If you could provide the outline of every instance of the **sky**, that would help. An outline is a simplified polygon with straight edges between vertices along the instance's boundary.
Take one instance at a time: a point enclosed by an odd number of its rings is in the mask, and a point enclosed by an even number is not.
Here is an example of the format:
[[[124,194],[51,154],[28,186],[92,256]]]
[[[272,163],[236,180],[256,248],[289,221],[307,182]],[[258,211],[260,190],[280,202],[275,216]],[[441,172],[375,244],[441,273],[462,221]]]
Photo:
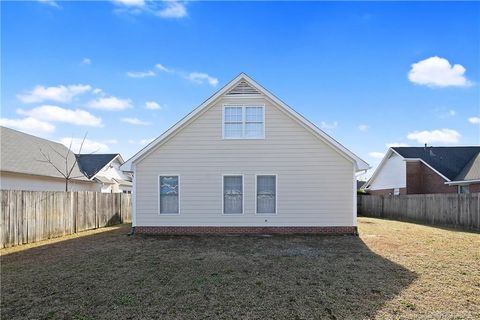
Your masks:
[[[78,2],[44,1],[1,1],[1,108],[0,125],[9,127],[69,145],[73,138],[74,150],[85,135],[84,152],[121,153],[126,160],[200,104],[241,72],[246,73],[375,168],[390,146],[453,145],[480,145],[480,3],[416,2],[192,2],[131,0]]]

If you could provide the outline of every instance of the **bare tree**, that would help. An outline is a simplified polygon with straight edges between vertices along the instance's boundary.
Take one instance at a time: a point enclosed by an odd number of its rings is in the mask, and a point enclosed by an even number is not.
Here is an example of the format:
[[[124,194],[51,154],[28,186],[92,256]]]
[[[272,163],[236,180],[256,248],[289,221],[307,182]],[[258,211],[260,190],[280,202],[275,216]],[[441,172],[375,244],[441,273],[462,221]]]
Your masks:
[[[44,159],[39,159],[38,161],[50,164],[65,180],[65,191],[68,191],[69,182],[70,180],[82,177],[83,176],[72,176],[74,168],[77,166],[78,158],[72,150],[73,139],[72,137],[66,156],[57,150],[49,144],[50,149],[59,156],[63,160],[57,163],[53,161],[48,152],[46,152],[40,148],[40,152]],[[79,149],[78,154],[81,154],[83,146],[87,136],[87,132],[84,136]],[[69,155],[73,155],[74,160],[72,164],[69,163]]]

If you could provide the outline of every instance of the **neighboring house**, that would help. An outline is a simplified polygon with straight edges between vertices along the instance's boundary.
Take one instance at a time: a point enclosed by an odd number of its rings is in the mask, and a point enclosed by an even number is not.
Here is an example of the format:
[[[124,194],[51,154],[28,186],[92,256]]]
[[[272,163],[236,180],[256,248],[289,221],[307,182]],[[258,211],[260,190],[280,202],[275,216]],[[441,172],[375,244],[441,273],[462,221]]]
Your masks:
[[[366,183],[366,181],[358,180],[357,181],[357,191],[363,191],[363,188]]]
[[[75,161],[75,155],[71,152],[62,144],[37,137],[4,127],[0,127],[0,138],[1,142],[0,149],[0,189],[39,191],[65,191],[65,179],[55,167],[60,168],[61,172],[65,173],[66,157],[68,169],[74,165],[68,187],[68,191],[97,191],[97,183],[91,181],[83,175]],[[53,163],[47,163],[46,157]]]
[[[356,205],[356,173],[369,169],[369,165],[246,75],[242,73],[130,159],[122,166],[123,170],[133,172],[133,226],[136,233],[165,233],[180,234],[203,233],[355,233],[357,224]]]
[[[119,167],[124,163],[124,161],[120,154],[79,154],[77,157],[78,162],[81,172],[89,179],[97,182],[100,186],[100,191],[107,193],[120,193],[118,192],[131,193],[132,179],[130,174],[122,172]]]
[[[480,192],[480,146],[458,147],[426,147],[396,147],[390,148],[370,179],[365,188],[369,193],[383,195],[445,193],[461,193]]]

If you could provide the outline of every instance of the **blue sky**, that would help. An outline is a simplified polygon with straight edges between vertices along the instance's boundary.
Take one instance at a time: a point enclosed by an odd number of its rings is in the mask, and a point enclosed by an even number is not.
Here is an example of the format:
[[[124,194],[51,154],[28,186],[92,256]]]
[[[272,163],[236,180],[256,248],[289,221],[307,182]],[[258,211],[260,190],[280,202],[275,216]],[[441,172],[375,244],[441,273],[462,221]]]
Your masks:
[[[479,145],[480,138],[480,3],[469,3],[299,2],[156,2],[137,0],[101,2],[57,2],[45,0],[40,2],[1,2],[1,124],[53,140],[67,142],[70,138],[80,139],[88,132],[87,149],[102,152],[120,152],[126,159],[181,118],[242,71],[248,74],[295,109],[375,167],[389,144],[402,145]]]

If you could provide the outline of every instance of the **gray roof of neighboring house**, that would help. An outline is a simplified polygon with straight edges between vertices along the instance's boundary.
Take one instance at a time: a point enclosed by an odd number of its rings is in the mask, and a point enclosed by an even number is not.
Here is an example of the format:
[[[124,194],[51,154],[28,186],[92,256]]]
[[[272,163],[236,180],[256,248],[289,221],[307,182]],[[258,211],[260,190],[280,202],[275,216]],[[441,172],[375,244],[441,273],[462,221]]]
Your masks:
[[[392,149],[406,159],[421,159],[440,173],[452,181],[459,181],[480,179],[480,146],[454,147],[393,147]]]
[[[68,157],[67,165],[70,169],[75,162],[75,154],[71,152],[62,144],[17,131],[6,127],[0,127],[0,171],[28,174],[61,178],[65,178],[55,168],[59,168],[62,173],[65,173],[65,159],[62,157]],[[78,164],[75,164],[74,168],[70,176],[72,179],[88,181],[79,169]],[[55,167],[46,161],[45,156],[49,158]]]
[[[87,177],[91,179],[94,176],[115,158],[120,154],[78,154],[77,157],[79,163],[80,169]]]
[[[356,180],[357,188],[357,190],[359,190],[365,185],[367,181]]]

